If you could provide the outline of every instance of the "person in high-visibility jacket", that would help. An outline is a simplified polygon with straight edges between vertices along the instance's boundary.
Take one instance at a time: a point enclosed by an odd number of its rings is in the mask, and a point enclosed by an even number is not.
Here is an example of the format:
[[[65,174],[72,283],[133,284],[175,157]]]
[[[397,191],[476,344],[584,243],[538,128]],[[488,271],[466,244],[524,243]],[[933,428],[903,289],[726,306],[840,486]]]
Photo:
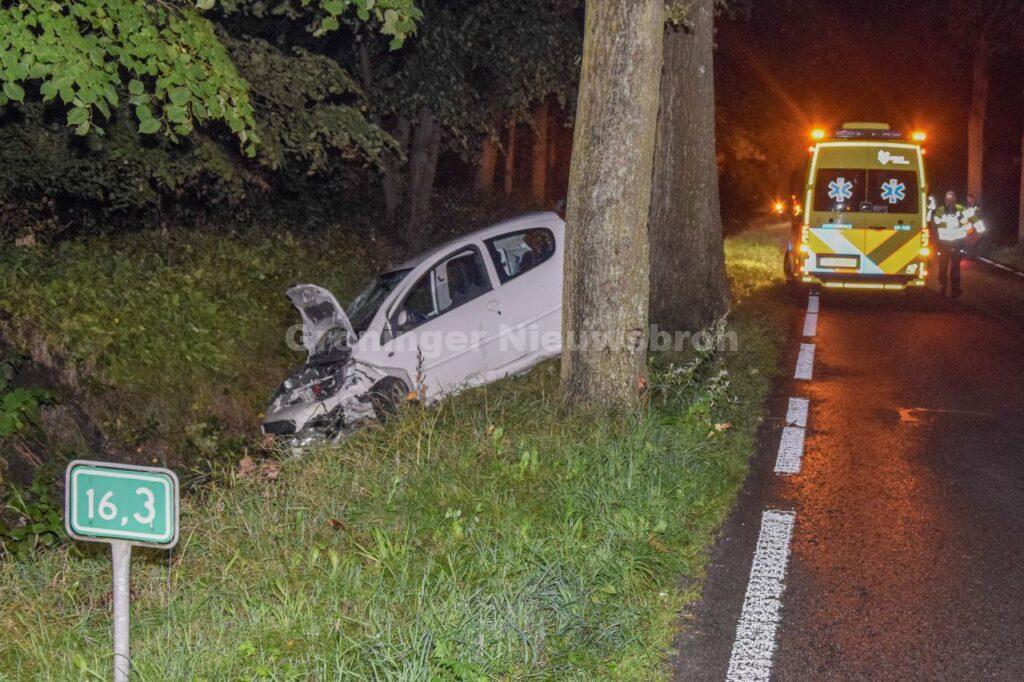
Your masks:
[[[960,267],[963,250],[969,236],[984,232],[985,228],[976,206],[968,207],[958,203],[956,193],[950,190],[945,196],[943,205],[929,211],[931,224],[933,229],[933,242],[936,246],[937,252],[939,283],[944,296],[949,285],[951,297],[961,296],[961,278]]]

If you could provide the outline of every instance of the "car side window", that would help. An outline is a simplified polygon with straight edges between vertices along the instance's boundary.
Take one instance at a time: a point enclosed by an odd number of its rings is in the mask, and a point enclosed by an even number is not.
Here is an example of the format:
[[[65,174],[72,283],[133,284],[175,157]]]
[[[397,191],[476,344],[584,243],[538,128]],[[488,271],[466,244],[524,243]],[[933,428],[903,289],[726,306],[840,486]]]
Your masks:
[[[551,258],[555,251],[555,239],[552,232],[545,228],[533,228],[503,235],[490,239],[485,242],[501,282],[504,283],[526,272]]]
[[[392,317],[392,325],[398,335],[407,332],[490,291],[492,287],[480,252],[476,248],[470,247],[458,252],[442,261],[421,277],[408,293]]]

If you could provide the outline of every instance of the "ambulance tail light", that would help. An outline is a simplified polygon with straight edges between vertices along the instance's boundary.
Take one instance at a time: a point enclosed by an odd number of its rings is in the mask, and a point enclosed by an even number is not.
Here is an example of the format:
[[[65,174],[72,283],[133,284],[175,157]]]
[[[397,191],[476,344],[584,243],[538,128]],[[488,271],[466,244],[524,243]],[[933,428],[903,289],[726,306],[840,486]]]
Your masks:
[[[926,246],[923,246],[919,251],[919,255],[923,257],[928,257],[931,255],[931,251],[930,247]]]

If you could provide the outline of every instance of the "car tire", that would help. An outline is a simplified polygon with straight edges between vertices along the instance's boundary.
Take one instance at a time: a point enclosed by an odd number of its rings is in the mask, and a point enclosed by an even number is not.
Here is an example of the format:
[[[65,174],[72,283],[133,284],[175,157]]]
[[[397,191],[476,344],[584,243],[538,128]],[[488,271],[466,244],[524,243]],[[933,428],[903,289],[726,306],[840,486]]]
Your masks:
[[[397,414],[402,405],[405,404],[410,389],[403,380],[393,377],[387,377],[376,383],[368,393],[369,399],[378,419],[386,420]]]

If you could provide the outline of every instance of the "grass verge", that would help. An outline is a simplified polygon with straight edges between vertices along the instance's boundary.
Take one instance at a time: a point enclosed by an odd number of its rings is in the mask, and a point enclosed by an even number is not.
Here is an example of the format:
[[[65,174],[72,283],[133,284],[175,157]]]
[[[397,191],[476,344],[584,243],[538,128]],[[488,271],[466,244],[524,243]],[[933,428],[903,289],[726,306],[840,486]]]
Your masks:
[[[1018,246],[1005,246],[993,249],[986,255],[993,260],[1019,272],[1024,272],[1024,247]]]
[[[654,361],[649,405],[628,415],[565,413],[557,403],[557,366],[549,363],[525,377],[469,392],[427,410],[411,408],[386,427],[367,428],[345,442],[294,460],[268,462],[244,477],[232,472],[184,502],[181,541],[174,553],[139,553],[133,567],[133,662],[138,679],[660,679],[678,613],[698,592],[709,545],[742,482],[787,328],[788,314],[778,279],[778,245],[773,233],[749,233],[730,240],[727,251],[737,304],[726,332],[735,332],[739,352],[710,351]],[[13,679],[104,678],[110,665],[110,565],[104,548],[64,547],[0,565],[0,669]]]
[[[109,437],[173,463],[189,438],[198,443],[219,432],[255,434],[264,401],[288,368],[302,359],[283,344],[285,330],[295,322],[295,315],[284,295],[285,288],[300,281],[322,282],[346,301],[369,274],[371,264],[358,239],[299,237],[286,232],[254,229],[247,232],[163,231],[89,238],[48,247],[8,249],[0,252],[0,333],[17,350],[59,370],[66,388],[82,401]]]

